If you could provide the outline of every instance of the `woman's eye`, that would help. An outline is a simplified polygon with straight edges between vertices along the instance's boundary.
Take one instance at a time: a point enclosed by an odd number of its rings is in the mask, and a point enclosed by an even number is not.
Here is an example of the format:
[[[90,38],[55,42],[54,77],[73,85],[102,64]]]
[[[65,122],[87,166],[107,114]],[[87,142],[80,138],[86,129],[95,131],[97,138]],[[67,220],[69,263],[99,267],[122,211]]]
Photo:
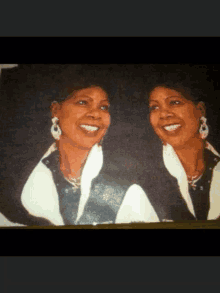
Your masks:
[[[176,100],[172,101],[169,103],[172,105],[177,105],[181,104],[181,102]]]
[[[78,101],[77,104],[84,105],[88,104],[87,103],[87,101],[81,100],[82,101]]]
[[[107,105],[103,105],[102,107],[101,105],[101,110],[107,111],[109,108],[109,106]]]
[[[157,106],[150,106],[149,109],[150,113],[151,112],[157,109],[159,107]]]

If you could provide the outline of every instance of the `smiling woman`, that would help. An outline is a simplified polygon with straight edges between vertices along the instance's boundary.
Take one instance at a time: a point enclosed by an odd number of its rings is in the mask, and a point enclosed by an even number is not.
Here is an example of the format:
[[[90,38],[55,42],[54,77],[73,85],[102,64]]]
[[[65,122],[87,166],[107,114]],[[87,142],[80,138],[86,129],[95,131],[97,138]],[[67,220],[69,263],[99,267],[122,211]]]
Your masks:
[[[106,92],[100,87],[93,86],[75,91],[64,101],[61,104],[57,103],[53,103],[51,109],[53,118],[57,128],[59,127],[60,133],[59,143],[57,143],[61,156],[61,169],[66,178],[67,177],[78,179],[81,174],[82,168],[90,150],[96,144],[100,144],[110,124],[110,115],[108,109],[108,98]]]
[[[171,175],[177,180],[182,197],[170,198],[161,198],[160,208],[154,204],[155,208],[164,217],[173,221],[178,220],[213,220],[218,218],[220,214],[220,155],[211,145],[206,139],[209,133],[209,129],[207,123],[205,104],[200,100],[200,96],[193,95],[191,91],[180,84],[172,85],[169,83],[165,83],[154,86],[149,95],[150,122],[155,132],[162,142],[163,146],[163,158],[165,166]]]
[[[198,129],[200,124],[200,119],[205,112],[204,105],[203,107],[202,101],[195,105],[192,101],[185,98],[183,94],[173,89],[161,86],[157,86],[151,93],[149,102],[150,112],[150,121],[156,133],[161,139],[163,141],[169,143],[176,148],[181,147],[179,148],[185,147],[191,143],[191,140],[194,144],[196,136],[200,140]]]
[[[110,124],[110,115],[108,110],[109,104],[107,95],[103,89],[99,87],[94,86],[76,91],[65,100],[62,104],[54,103],[52,106],[52,113],[55,118],[55,116],[60,120],[59,124],[61,128],[63,133],[63,137],[69,138],[76,146],[80,146],[86,148],[90,148],[96,143],[100,141],[104,136]]]
[[[65,91],[58,96],[58,101],[53,102],[51,106],[52,122],[51,133],[55,141],[48,150],[32,172],[23,189],[21,200],[23,205],[30,215],[46,219],[52,225],[81,225],[109,223],[122,223],[139,222],[147,220],[151,222],[159,221],[145,194],[141,187],[126,180],[118,180],[103,172],[103,162],[102,141],[110,125],[109,99],[106,91],[101,87],[97,85],[90,85]]]

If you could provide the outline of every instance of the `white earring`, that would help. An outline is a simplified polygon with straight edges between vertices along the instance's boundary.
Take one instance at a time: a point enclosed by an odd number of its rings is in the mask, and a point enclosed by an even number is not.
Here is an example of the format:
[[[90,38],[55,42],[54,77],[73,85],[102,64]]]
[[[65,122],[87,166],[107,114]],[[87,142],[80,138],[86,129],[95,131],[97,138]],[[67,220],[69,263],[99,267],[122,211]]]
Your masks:
[[[57,117],[53,117],[55,118],[52,118],[52,124],[53,124],[51,128],[51,133],[54,138],[54,139],[59,140],[62,133],[60,128],[58,124],[57,124],[59,120]]]
[[[200,135],[202,139],[204,139],[208,136],[209,130],[209,129],[206,123],[207,120],[204,116],[200,118],[200,120],[202,123],[199,130]]]

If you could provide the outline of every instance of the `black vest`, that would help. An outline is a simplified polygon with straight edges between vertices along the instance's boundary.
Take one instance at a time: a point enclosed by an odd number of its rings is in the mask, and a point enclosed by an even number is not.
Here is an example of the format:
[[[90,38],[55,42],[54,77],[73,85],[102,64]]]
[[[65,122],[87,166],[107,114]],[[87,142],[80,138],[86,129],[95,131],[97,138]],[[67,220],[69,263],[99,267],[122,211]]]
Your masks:
[[[133,184],[126,180],[120,179],[115,179],[106,173],[101,172],[97,177],[92,180],[90,194],[83,211],[83,213],[76,223],[76,219],[81,192],[80,188],[76,190],[73,188],[72,184],[65,180],[59,169],[59,155],[57,150],[41,161],[51,170],[59,197],[60,207],[60,211],[64,221],[65,225],[79,225],[100,224],[106,222],[111,223],[115,223],[116,217],[123,200],[128,189]]]
[[[100,173],[92,182],[90,194],[89,198],[85,206],[84,211],[77,224],[84,224],[84,225],[88,224],[108,222],[115,223],[116,217],[123,200],[128,189],[132,184],[126,181],[121,179],[114,179],[106,174]]]
[[[168,171],[164,165],[162,161],[157,165],[155,164],[153,169],[148,172],[146,172],[139,178],[140,182],[139,183],[144,189],[148,197],[158,216],[160,221],[168,220],[173,221],[183,221],[187,220],[191,221],[196,220],[207,220],[209,210],[210,206],[210,198],[209,194],[210,190],[210,185],[212,180],[213,170],[217,163],[219,162],[220,158],[215,155],[209,150],[205,150],[205,154],[206,170],[201,179],[198,181],[196,191],[189,187],[189,193],[191,197],[195,211],[196,217],[190,212],[187,205],[180,192],[178,184],[177,179],[170,175]]]

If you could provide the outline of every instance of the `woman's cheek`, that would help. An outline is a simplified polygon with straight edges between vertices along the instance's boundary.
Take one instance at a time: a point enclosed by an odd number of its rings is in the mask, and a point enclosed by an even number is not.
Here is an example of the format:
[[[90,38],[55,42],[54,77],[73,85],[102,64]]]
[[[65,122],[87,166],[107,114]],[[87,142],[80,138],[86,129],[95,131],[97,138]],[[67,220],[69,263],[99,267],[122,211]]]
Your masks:
[[[103,121],[106,127],[108,128],[110,126],[111,120],[110,114],[106,113],[103,118]]]
[[[155,118],[153,114],[151,114],[150,117],[150,123],[153,129],[155,130],[156,119]]]

